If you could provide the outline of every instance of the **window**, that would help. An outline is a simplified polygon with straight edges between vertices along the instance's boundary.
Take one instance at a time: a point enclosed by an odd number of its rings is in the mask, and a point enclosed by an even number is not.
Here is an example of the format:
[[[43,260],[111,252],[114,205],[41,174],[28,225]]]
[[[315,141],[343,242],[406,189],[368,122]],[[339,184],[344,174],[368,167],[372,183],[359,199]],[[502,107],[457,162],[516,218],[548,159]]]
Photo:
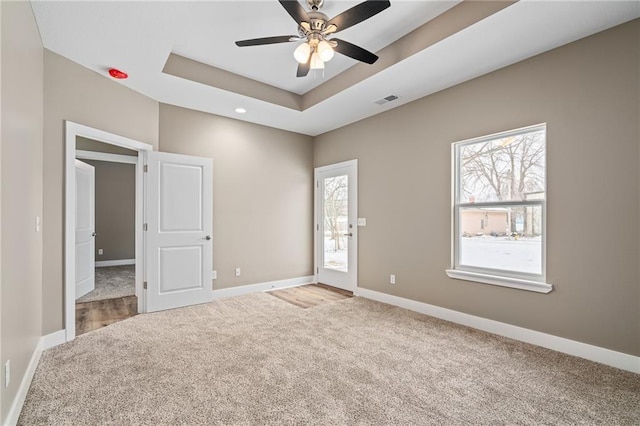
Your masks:
[[[446,273],[453,278],[548,293],[553,287],[545,282],[546,142],[546,125],[543,124],[460,142],[453,144],[453,267]]]

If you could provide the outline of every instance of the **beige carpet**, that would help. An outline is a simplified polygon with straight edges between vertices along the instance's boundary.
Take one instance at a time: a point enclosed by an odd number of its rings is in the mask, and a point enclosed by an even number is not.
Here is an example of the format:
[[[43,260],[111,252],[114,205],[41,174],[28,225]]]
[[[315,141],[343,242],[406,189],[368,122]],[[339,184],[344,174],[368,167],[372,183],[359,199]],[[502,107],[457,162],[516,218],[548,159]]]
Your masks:
[[[44,351],[18,424],[25,425],[128,425],[257,424],[363,425],[478,424],[640,424],[640,376],[551,351],[484,333],[357,297],[303,310],[268,294],[253,294],[194,307],[138,316],[77,338],[74,342]]]
[[[135,265],[124,265],[122,266],[100,267],[95,268],[95,289],[75,300],[77,303],[82,303],[131,296],[135,295]]]

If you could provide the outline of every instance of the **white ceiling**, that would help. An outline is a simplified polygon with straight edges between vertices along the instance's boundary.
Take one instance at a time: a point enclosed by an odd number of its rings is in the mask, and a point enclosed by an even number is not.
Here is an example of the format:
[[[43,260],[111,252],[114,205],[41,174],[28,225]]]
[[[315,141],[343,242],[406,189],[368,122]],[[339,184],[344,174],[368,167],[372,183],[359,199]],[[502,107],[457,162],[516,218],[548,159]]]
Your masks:
[[[317,135],[381,112],[635,18],[640,17],[640,1],[548,1],[522,0],[479,22],[303,111],[299,111],[162,73],[165,62],[171,52],[298,94],[304,94],[358,62],[338,54],[326,66],[324,77],[295,78],[296,63],[292,55],[296,43],[240,48],[233,41],[243,39],[296,34],[296,24],[276,0],[250,1],[137,2],[121,1],[103,2],[31,1],[45,47],[107,77],[106,69],[113,67],[126,71],[130,78],[120,83],[158,101],[306,134]],[[374,17],[340,33],[339,37],[376,52],[456,5],[458,1],[391,0],[392,6]],[[358,1],[327,0],[322,11],[332,17],[355,5]],[[374,101],[391,94],[400,96],[399,100],[383,106],[375,105]],[[233,111],[238,105],[247,108],[247,114],[239,115]]]

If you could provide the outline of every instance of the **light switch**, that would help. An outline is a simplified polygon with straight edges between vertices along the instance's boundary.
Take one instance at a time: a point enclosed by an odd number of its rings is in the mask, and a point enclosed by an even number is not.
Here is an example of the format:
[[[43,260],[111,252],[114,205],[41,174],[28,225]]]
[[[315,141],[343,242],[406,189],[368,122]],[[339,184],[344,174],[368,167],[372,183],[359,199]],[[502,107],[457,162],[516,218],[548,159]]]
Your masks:
[[[360,227],[365,227],[366,225],[366,218],[358,218],[357,221],[357,225]]]
[[[35,232],[39,232],[40,230],[40,216],[36,216],[35,221]]]

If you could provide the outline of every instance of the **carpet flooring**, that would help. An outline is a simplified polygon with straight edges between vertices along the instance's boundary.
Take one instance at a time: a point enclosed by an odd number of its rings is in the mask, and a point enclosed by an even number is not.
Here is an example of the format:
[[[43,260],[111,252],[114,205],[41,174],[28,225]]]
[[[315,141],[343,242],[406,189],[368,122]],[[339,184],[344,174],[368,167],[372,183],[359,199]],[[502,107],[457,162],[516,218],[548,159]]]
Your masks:
[[[131,296],[135,295],[135,265],[118,266],[102,267],[95,268],[95,288],[90,292],[77,299],[75,303],[80,303]]]
[[[208,304],[137,316],[79,337],[72,342],[44,351],[38,366],[19,420],[19,425],[188,425],[209,424],[232,425],[296,424],[321,425],[357,425],[579,424],[634,425],[640,424],[640,375],[634,374],[357,297],[303,309],[264,293],[260,293],[214,301]]]

